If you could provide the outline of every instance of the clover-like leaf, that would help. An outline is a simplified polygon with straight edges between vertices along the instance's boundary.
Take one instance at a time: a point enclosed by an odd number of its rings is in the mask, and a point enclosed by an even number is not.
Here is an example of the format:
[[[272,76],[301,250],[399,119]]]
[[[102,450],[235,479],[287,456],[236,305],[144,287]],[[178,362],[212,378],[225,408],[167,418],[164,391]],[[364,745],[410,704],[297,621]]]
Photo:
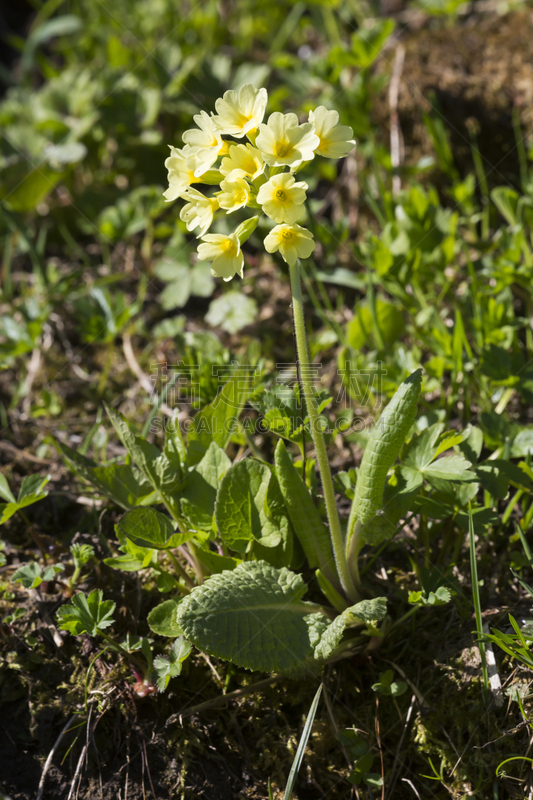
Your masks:
[[[410,592],[408,599],[409,603],[413,605],[428,606],[435,606],[447,604],[451,599],[451,591],[442,585],[435,591],[426,592],[422,591]]]
[[[176,640],[167,656],[157,656],[154,660],[154,673],[159,691],[162,692],[166,689],[171,678],[178,676],[181,672],[183,663],[190,653],[193,646],[181,636]]]
[[[21,583],[24,588],[28,589],[32,589],[36,588],[44,582],[52,580],[57,574],[64,570],[63,564],[54,564],[43,567],[39,564],[35,562],[31,562],[22,566],[13,574],[12,581]]]
[[[372,685],[372,690],[382,695],[397,697],[404,693],[407,689],[407,684],[403,681],[393,681],[394,674],[393,670],[390,669],[380,674],[378,682]]]
[[[111,625],[114,621],[111,617],[117,604],[110,600],[103,601],[103,591],[95,589],[87,597],[79,591],[72,599],[71,604],[62,606],[57,613],[57,618],[61,629],[66,630],[75,635],[86,633],[93,636]]]

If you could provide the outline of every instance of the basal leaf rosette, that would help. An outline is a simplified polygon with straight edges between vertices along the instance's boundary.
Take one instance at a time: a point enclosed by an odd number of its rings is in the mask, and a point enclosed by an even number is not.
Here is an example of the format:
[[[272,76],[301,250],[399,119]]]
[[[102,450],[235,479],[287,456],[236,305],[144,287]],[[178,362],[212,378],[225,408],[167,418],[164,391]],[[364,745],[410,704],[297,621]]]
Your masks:
[[[179,215],[189,232],[196,230],[201,242],[198,248],[198,259],[210,261],[213,276],[229,281],[236,275],[243,276],[244,256],[241,247],[258,224],[259,216],[246,219],[231,234],[225,231],[208,233],[216,219],[248,210],[261,211],[272,224],[272,230],[265,236],[264,245],[267,252],[278,252],[290,266],[299,258],[309,258],[315,245],[312,234],[298,223],[305,219],[308,184],[295,178],[295,173],[306,167],[318,156],[334,159],[345,157],[355,146],[352,127],[340,124],[337,111],[320,106],[309,112],[308,120],[301,124],[296,114],[273,112],[264,123],[268,99],[267,90],[247,84],[236,90],[227,91],[215,103],[216,114],[203,111],[193,117],[196,127],[182,133],[183,147],[170,146],[171,154],[165,162],[168,172],[169,188],[163,193],[168,203],[180,199],[186,201]],[[217,187],[210,196],[196,188],[199,183]]]

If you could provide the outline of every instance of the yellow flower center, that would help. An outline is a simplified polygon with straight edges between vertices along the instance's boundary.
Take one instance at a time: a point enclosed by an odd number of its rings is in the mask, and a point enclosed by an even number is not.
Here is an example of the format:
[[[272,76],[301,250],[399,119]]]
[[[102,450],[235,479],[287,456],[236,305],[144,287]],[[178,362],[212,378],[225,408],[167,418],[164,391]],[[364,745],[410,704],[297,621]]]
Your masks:
[[[276,199],[281,202],[283,202],[286,200],[286,196],[285,192],[281,189],[278,189],[275,194]]]
[[[235,257],[237,254],[237,247],[231,239],[228,239],[221,244],[221,248],[224,254],[229,257]]]
[[[276,143],[276,155],[281,158],[287,157],[293,149],[291,143],[286,140]]]
[[[242,162],[242,168],[250,175],[254,174],[258,165],[256,161],[252,156],[248,158],[244,158]]]
[[[287,242],[290,240],[294,239],[294,232],[289,229],[284,229],[281,233],[282,239],[283,239]]]

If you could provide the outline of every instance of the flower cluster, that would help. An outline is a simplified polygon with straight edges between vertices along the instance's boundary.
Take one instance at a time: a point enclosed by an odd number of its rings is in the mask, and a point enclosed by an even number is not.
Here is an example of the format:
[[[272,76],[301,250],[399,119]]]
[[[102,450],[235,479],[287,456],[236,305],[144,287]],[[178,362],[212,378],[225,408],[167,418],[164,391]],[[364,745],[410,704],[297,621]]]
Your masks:
[[[229,235],[207,233],[218,210],[229,215],[243,208],[260,209],[275,224],[264,240],[265,249],[270,253],[278,251],[290,266],[298,259],[309,257],[315,245],[311,232],[297,223],[306,217],[305,204],[308,183],[296,180],[295,174],[317,155],[334,159],[345,157],[355,145],[352,128],[339,124],[339,114],[322,106],[310,112],[308,121],[301,124],[295,114],[271,113],[267,122],[263,122],[268,98],[266,89],[245,85],[238,91],[228,91],[214,103],[217,114],[209,116],[204,110],[193,118],[197,127],[183,133],[183,148],[170,147],[171,154],[164,164],[168,170],[169,188],[163,193],[168,202],[181,198],[187,202],[179,215],[189,231],[198,228],[201,239],[197,254],[201,260],[212,261],[212,274],[227,281],[237,274],[242,278],[244,259],[241,247],[257,225],[259,215],[248,218]],[[220,189],[211,197],[204,196],[193,184],[219,185]]]

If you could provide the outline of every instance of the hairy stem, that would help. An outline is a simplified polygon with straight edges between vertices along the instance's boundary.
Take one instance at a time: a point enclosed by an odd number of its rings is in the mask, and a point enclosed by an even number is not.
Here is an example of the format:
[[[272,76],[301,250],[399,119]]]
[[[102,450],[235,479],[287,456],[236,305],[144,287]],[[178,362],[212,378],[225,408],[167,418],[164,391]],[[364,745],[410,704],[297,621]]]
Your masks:
[[[310,426],[323,488],[324,497],[333,549],[337,570],[341,585],[347,597],[355,601],[359,599],[349,572],[344,551],[344,545],[336,503],[334,488],[326,448],[324,435],[321,429],[318,408],[312,385],[310,364],[305,327],[304,314],[300,276],[299,263],[297,260],[294,265],[290,265],[290,277],[293,311],[294,326],[297,350],[297,357],[300,367],[301,381],[309,418]]]

